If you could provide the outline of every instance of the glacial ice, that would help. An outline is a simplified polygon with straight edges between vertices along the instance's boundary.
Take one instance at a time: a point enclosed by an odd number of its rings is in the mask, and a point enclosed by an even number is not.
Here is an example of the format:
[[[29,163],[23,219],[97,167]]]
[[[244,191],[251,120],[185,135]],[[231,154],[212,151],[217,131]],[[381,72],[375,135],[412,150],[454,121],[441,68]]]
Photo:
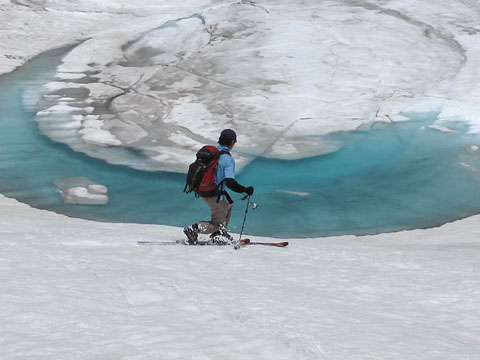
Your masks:
[[[342,2],[314,3],[299,1],[295,7],[285,1],[264,1],[260,7],[251,2],[231,3],[210,7],[193,15],[185,14],[182,18],[163,20],[148,18],[116,29],[117,37],[113,38],[111,32],[100,34],[74,48],[65,58],[58,70],[59,74],[84,74],[88,76],[78,80],[67,78],[64,83],[58,79],[46,88],[48,94],[75,94],[72,89],[84,88],[86,92],[77,94],[76,104],[89,100],[85,107],[92,105],[104,126],[78,130],[76,138],[59,139],[81,151],[112,161],[115,150],[127,146],[138,150],[150,160],[149,169],[185,171],[196,150],[203,144],[216,142],[219,131],[227,127],[234,128],[240,137],[236,149],[241,156],[239,168],[258,156],[293,159],[336,151],[343,144],[330,142],[322,136],[336,130],[352,130],[374,121],[398,121],[403,108],[435,100],[443,108],[447,108],[450,100],[442,99],[440,94],[465,67],[466,52],[455,38],[438,29],[444,25],[439,18],[432,25],[423,20],[431,20],[427,11],[410,12],[388,11],[379,5],[361,3],[349,5]],[[111,146],[110,152],[93,151],[100,146]],[[394,6],[402,7],[402,3],[392,2]],[[93,74],[90,83],[84,79]]]

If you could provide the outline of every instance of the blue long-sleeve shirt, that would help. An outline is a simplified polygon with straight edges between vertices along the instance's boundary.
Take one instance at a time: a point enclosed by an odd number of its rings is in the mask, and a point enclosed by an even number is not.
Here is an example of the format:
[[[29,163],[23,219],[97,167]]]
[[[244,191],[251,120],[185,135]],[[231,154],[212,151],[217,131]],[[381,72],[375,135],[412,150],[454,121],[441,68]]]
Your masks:
[[[219,158],[217,170],[215,178],[215,183],[220,184],[224,179],[229,178],[235,179],[235,161],[231,155],[227,154],[222,154]],[[228,147],[221,145],[217,146],[218,151],[229,151]],[[226,187],[222,184],[222,190]]]

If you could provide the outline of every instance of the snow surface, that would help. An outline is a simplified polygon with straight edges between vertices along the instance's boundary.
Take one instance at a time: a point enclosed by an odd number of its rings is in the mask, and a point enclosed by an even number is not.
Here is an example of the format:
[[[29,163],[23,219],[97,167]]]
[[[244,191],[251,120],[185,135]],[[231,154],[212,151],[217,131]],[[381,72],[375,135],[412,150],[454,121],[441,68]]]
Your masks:
[[[65,59],[48,91],[55,95],[66,87],[87,88],[87,97],[51,96],[50,111],[67,116],[74,124],[48,134],[68,143],[73,137],[85,152],[91,147],[133,144],[141,148],[163,168],[180,171],[198,145],[215,140],[219,128],[230,126],[238,130],[244,164],[257,155],[297,158],[336,149],[315,136],[342,129],[353,129],[371,121],[401,121],[401,112],[440,111],[437,129],[443,129],[442,120],[469,120],[472,132],[479,132],[480,61],[479,22],[480,6],[476,0],[448,1],[385,0],[379,1],[244,1],[234,2],[193,0],[179,2],[109,0],[105,1],[0,0],[0,72],[9,72],[43,50],[83,40]],[[138,247],[136,240],[174,240],[182,236],[180,228],[89,222],[41,211],[0,196],[0,240],[3,248],[0,258],[0,353],[2,359],[470,359],[480,359],[479,215],[437,228],[371,236],[296,240],[286,249],[251,247],[241,249],[202,247]],[[160,26],[179,18],[178,43],[155,41]],[[94,112],[114,96],[113,105],[104,113]],[[154,47],[146,59],[141,57],[145,43]],[[146,139],[152,132],[163,134],[147,143]],[[160,51],[178,48],[176,57]]]
[[[182,237],[181,229],[163,226],[90,222],[33,209],[12,199],[0,197],[2,255],[0,259],[0,310],[1,314],[0,349],[3,359],[276,359],[478,359],[480,353],[479,216],[431,229],[362,237],[347,236],[322,239],[290,240],[289,248],[246,247],[236,251],[230,247],[192,247],[180,246],[140,247],[136,240],[175,240]]]
[[[257,156],[293,159],[336,151],[339,144],[330,142],[321,136],[333,131],[355,129],[374,121],[401,121],[401,111],[438,110],[440,127],[444,121],[463,120],[471,123],[471,132],[478,132],[480,125],[478,64],[480,64],[478,27],[479,9],[475,1],[438,1],[339,1],[313,2],[304,0],[288,1],[188,1],[179,6],[151,0],[141,4],[110,1],[89,12],[90,1],[80,1],[67,5],[55,1],[15,2],[3,5],[5,17],[19,12],[29,20],[20,26],[16,44],[43,26],[20,9],[33,7],[38,17],[58,22],[61,15],[74,14],[68,24],[73,30],[60,39],[53,36],[42,48],[79,39],[84,40],[66,56],[53,82],[44,88],[51,95],[76,90],[70,100],[51,98],[37,117],[40,129],[54,140],[67,143],[74,149],[111,162],[155,170],[185,171],[196,150],[203,144],[215,142],[221,128],[232,127],[239,133],[239,169]],[[71,131],[41,125],[51,111],[58,115],[73,123]],[[134,148],[152,160],[146,165],[124,157],[122,146]],[[87,116],[93,113],[100,122],[93,128],[89,122],[78,122],[78,114]],[[0,63],[6,66],[12,62],[13,54],[6,54]],[[28,51],[8,42],[17,52]],[[118,148],[118,156],[114,150],[102,151],[102,147]]]
[[[440,122],[453,118],[471,121],[473,131],[477,131],[478,95],[478,39],[475,22],[478,17],[478,9],[473,3],[457,2],[454,9],[445,1],[431,3],[384,1],[379,4],[362,1],[331,1],[325,2],[264,0],[260,2],[220,2],[203,7],[200,2],[194,11],[163,12],[159,15],[140,18],[91,37],[72,50],[65,58],[54,85],[56,93],[79,87],[87,90],[72,103],[96,103],[96,112],[104,123],[98,132],[77,130],[77,137],[47,129],[45,133],[77,150],[115,162],[111,152],[94,151],[97,146],[134,146],[154,161],[153,169],[184,171],[198,146],[216,141],[220,129],[231,126],[240,134],[237,149],[244,156],[238,160],[240,168],[258,155],[292,159],[335,151],[339,145],[325,140],[322,135],[339,130],[351,130],[373,121],[398,121],[404,109],[440,109]],[[80,74],[84,75],[78,81],[70,78]]]

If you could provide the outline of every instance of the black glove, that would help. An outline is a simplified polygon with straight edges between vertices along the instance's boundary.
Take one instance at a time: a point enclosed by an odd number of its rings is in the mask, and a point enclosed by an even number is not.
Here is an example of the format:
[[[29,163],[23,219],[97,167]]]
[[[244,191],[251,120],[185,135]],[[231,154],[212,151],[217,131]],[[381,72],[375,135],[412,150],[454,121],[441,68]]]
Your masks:
[[[246,187],[244,191],[246,194],[250,196],[253,195],[254,191],[254,188],[251,186],[247,187]]]

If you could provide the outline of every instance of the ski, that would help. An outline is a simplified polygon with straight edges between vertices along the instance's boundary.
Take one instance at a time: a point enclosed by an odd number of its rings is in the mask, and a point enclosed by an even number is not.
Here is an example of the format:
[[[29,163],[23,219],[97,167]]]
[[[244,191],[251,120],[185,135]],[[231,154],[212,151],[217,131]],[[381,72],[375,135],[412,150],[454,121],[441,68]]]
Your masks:
[[[147,246],[154,246],[175,245],[198,246],[224,246],[222,245],[214,244],[209,241],[200,241],[195,245],[186,244],[184,240],[177,240],[175,241],[137,241],[137,244]],[[240,246],[255,245],[264,246],[281,247],[285,247],[290,244],[287,242],[253,242],[249,239],[242,239],[239,244]]]
[[[175,241],[137,241],[138,246],[139,245],[150,246],[155,246],[176,245],[197,246],[225,246],[223,245],[215,244],[210,241],[198,241],[198,243],[194,245],[189,244],[187,243],[183,240],[177,240]],[[239,242],[241,246],[250,244],[250,239],[243,239]],[[229,244],[224,244],[227,245]]]
[[[179,245],[184,244],[186,243],[182,240],[177,240],[175,241],[137,241],[138,246],[139,245],[148,246],[155,246],[174,245]]]
[[[281,247],[285,247],[289,245],[289,243],[287,242],[251,242],[251,241],[246,245],[259,245],[266,246]]]

